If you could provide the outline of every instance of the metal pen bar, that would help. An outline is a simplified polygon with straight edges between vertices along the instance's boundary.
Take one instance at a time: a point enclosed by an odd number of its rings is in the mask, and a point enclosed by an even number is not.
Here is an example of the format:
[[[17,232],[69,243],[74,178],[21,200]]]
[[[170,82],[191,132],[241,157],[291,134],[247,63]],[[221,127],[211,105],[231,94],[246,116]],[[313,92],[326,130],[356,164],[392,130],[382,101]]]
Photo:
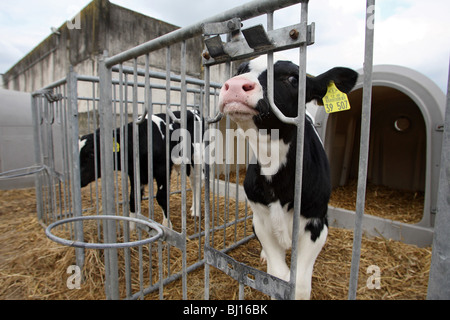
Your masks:
[[[44,120],[43,124],[45,129],[45,135],[43,135],[43,138],[46,139],[46,151],[44,154],[44,161],[49,168],[55,168],[54,157],[54,148],[53,139],[52,128],[51,124],[52,122],[49,109],[49,102],[47,99],[43,99],[44,115]],[[49,201],[50,210],[51,218],[51,222],[56,220],[55,214],[56,210],[56,206],[55,202],[56,200],[54,188],[54,180],[53,176],[49,176],[47,182],[48,180],[47,186],[49,193],[50,198]]]
[[[170,90],[166,90],[166,115],[165,119],[166,123],[165,130],[166,144],[165,142],[166,164],[166,217],[170,225],[170,191],[171,187],[170,166],[170,124],[170,119],[173,115],[170,109],[171,95]],[[167,45],[166,50],[166,87],[170,89],[171,82],[170,78],[171,68],[171,62],[172,56],[171,51],[171,47]],[[167,260],[167,271],[169,275],[171,274],[170,261],[169,257]],[[170,257],[170,246],[167,246],[167,256]],[[160,260],[158,264],[163,265],[162,260]]]
[[[204,248],[208,247],[210,244],[210,216],[211,212],[210,203],[210,165],[209,152],[205,152],[205,202],[204,206],[205,220],[205,239]],[[210,114],[210,95],[208,94],[210,89],[210,67],[206,65],[205,69],[205,73],[204,77],[205,81],[205,96],[202,114],[206,117]],[[209,300],[210,268],[209,264],[205,264],[204,273],[204,299]],[[206,139],[209,141],[209,137],[203,137]]]
[[[113,132],[113,122],[111,108],[112,95],[111,88],[111,71],[105,64],[106,52],[99,63],[100,91],[100,96],[99,111],[100,119],[101,141],[100,146],[102,157],[101,156],[102,184],[102,202],[104,214],[108,215],[115,214],[114,188],[113,165],[113,147],[112,134],[107,134]],[[105,292],[108,299],[119,299],[118,280],[117,249],[105,249]],[[115,222],[111,220],[104,223],[104,233],[105,243],[116,243],[116,226]]]
[[[181,188],[182,206],[181,210],[182,226],[182,232],[184,240],[184,247],[182,251],[182,291],[183,299],[187,300],[187,276],[186,269],[187,267],[186,262],[187,258],[186,247],[186,217],[187,213],[186,206],[186,160],[190,161],[190,159],[185,159],[189,153],[190,147],[188,143],[187,130],[187,118],[186,114],[187,110],[187,95],[186,72],[186,41],[184,40],[181,44],[181,89],[181,129],[183,145],[181,168]],[[190,139],[194,137],[190,137]]]
[[[63,78],[52,83],[46,86],[39,90],[32,93],[32,97],[39,95],[41,95],[43,91],[57,87],[61,85],[66,84],[67,80],[65,76],[64,78]]]
[[[92,82],[92,109],[94,118],[95,119],[95,114],[99,115],[99,101],[96,107],[96,96],[97,90],[96,90],[94,82]],[[100,148],[97,142],[97,131],[99,124],[95,120],[93,121],[94,153],[96,155],[98,155],[98,148]],[[99,199],[100,197],[99,190],[100,190],[99,186],[99,182],[97,178],[95,180],[96,209],[96,214],[99,215],[100,213],[100,203]],[[97,156],[95,156],[94,167],[95,177],[99,177],[100,168],[98,166]],[[100,221],[98,224],[98,236],[100,241]]]
[[[450,187],[449,177],[450,169],[450,67],[449,70],[446,106],[443,138],[442,142],[441,163],[439,182],[439,190],[437,204],[437,213],[436,217],[430,271],[427,296],[427,299],[442,300],[446,300],[450,299],[450,236],[449,232],[450,226],[450,205],[449,201]]]
[[[31,96],[31,107],[33,126],[33,133],[34,155],[34,159],[35,163],[39,165],[42,164],[42,157],[41,152],[42,148],[39,137],[40,136],[39,131],[40,133],[39,126],[39,112],[38,107],[37,100],[39,96]],[[43,221],[44,207],[43,200],[42,183],[41,174],[36,174],[35,177],[36,202],[37,206],[37,217],[39,221]]]
[[[204,20],[187,27],[176,30],[150,41],[144,43],[105,60],[106,67],[111,67],[115,65],[150,52],[154,51],[202,34],[202,24],[229,20],[238,16],[240,17],[242,21],[268,13],[295,4],[303,2],[307,2],[307,0],[280,0],[276,1],[270,0],[255,0]]]
[[[352,256],[352,261],[350,275],[348,299],[355,300],[357,288],[362,236],[362,223],[364,214],[367,174],[369,145],[371,109],[372,87],[373,51],[374,29],[374,12],[375,0],[367,0],[366,5],[366,21],[365,52],[364,69],[363,92],[361,127],[361,135],[357,191],[356,212]],[[373,22],[369,23],[370,18]]]
[[[175,281],[179,279],[183,275],[180,273],[175,273],[166,278],[161,281],[159,281],[155,284],[150,286],[144,290],[144,294],[148,294],[155,291],[159,289],[160,291],[160,297],[161,301],[163,298],[162,294],[164,286]],[[225,253],[229,252],[248,242],[254,238],[254,234],[244,238],[227,248],[220,250],[220,253]],[[191,265],[187,268],[187,272],[189,273],[194,271],[200,267],[204,266],[206,272],[210,265],[206,263],[206,259],[202,259],[202,260],[195,263]],[[209,299],[209,294],[208,290],[205,290],[205,301]],[[209,281],[206,280],[210,278],[205,278],[205,289],[209,287]],[[137,299],[139,296],[139,292],[131,297],[128,299]],[[218,250],[212,249],[208,251],[216,251]],[[157,243],[159,244],[162,242],[160,241]]]
[[[142,69],[138,68],[137,72],[139,76],[144,76],[148,73],[149,77],[162,80],[166,80],[166,73],[162,72],[154,71],[150,71],[146,69]],[[186,75],[186,83],[200,86],[204,86],[204,82],[200,79],[188,77]],[[134,70],[130,67],[123,66],[122,69],[125,74],[132,74]],[[170,81],[181,82],[181,77],[177,75],[170,75]],[[222,84],[214,82],[210,82],[210,86],[218,88],[221,88]],[[79,76],[86,80],[96,78],[98,82],[98,77],[86,76]],[[113,72],[118,72],[120,67],[115,66],[111,68]]]
[[[165,85],[152,84],[151,87],[153,89],[165,90],[167,89]],[[181,87],[177,86],[170,86],[169,90],[174,91],[181,91]],[[189,88],[187,91],[191,93],[201,93],[200,89],[195,89]],[[92,99],[92,97],[87,97],[79,96],[78,99],[81,100],[85,100]],[[111,84],[119,84],[119,80],[117,79],[113,79]],[[145,83],[139,82],[138,83],[138,87],[142,87],[143,88],[145,87]],[[220,89],[222,85],[216,84],[212,87]],[[134,85],[132,81],[127,83],[130,87]],[[79,78],[85,79],[88,77],[81,77],[81,75]],[[215,92],[211,91],[210,93],[211,95]],[[96,81],[93,82],[98,82],[98,77]]]
[[[133,89],[132,93],[133,123],[133,146],[132,144],[133,152],[133,158],[134,190],[134,202],[135,214],[141,214],[141,200],[140,161],[140,147],[139,131],[140,129],[139,124],[145,121],[145,117],[146,111],[140,120],[138,117],[138,89],[137,58],[133,58]],[[143,262],[142,264],[143,257],[142,246],[138,246],[138,250],[139,268],[138,266],[139,286],[142,299],[143,297]],[[141,229],[138,228],[137,232],[139,241],[141,239]]]
[[[120,162],[121,168],[124,168],[121,172],[122,202],[122,214],[125,218],[129,216],[128,189],[127,176],[125,168],[127,161],[126,157],[128,153],[127,154],[125,139],[125,135],[124,131],[126,130],[127,122],[125,115],[123,95],[124,86],[123,79],[123,67],[122,63],[119,67],[119,83],[118,81],[119,99],[120,125],[119,131],[120,133],[120,144],[122,151],[120,154]],[[131,265],[131,253],[129,248],[124,249],[125,271],[126,295],[127,297],[131,296],[132,292]],[[124,240],[127,242],[130,238],[129,229],[129,225],[128,221],[124,221]]]
[[[139,124],[137,120],[138,118],[138,106],[137,101],[138,97],[137,78],[137,74],[135,71],[133,78],[134,76],[133,97],[132,99],[133,103],[133,141],[133,160],[134,184],[134,195],[135,213],[140,215],[141,211],[141,192],[140,169],[140,152],[139,148],[140,144],[139,137]],[[137,71],[137,59],[134,59],[133,63],[134,67],[134,70]]]
[[[295,177],[295,185],[294,192],[295,196],[292,238],[292,247],[290,271],[290,284],[294,287],[296,284],[298,264],[298,252],[300,216],[301,212],[302,190],[303,167],[304,147],[305,116],[306,108],[305,104],[306,96],[306,75],[307,53],[307,42],[302,42],[299,49],[299,80],[298,103],[297,128],[296,164]],[[301,4],[301,20],[302,30],[301,35],[306,37],[306,33],[308,14],[308,2]],[[292,289],[290,298],[295,299],[295,290]]]
[[[153,110],[152,93],[150,79],[150,59],[148,53],[145,57],[145,88],[144,93],[145,95],[144,100],[149,114],[147,118],[147,144],[148,164],[147,162],[148,170],[148,195],[148,205],[149,209],[148,216],[150,219],[154,219],[154,188],[153,179],[154,175],[153,170],[153,124],[152,120]],[[149,255],[149,260],[148,264],[149,272],[149,282],[152,283],[153,275],[153,268],[152,257],[153,256]],[[153,245],[149,243],[149,252],[152,252]]]
[[[81,189],[79,186],[81,185],[80,172],[80,163],[78,141],[79,137],[78,122],[77,86],[77,76],[71,67],[68,77],[68,105],[70,117],[70,130],[72,135],[70,140],[72,144],[70,149],[69,145],[69,150],[71,149],[71,156],[72,160],[71,167],[72,171],[71,176],[71,181],[72,183],[71,188],[73,215],[75,217],[82,216],[81,197]],[[79,222],[75,224],[75,237],[77,241],[83,241],[83,224]],[[82,268],[84,264],[84,249],[77,248],[76,250],[76,257],[77,265]]]
[[[70,191],[70,183],[65,181],[63,184],[63,190],[64,212],[62,212],[62,217],[65,218],[69,217],[72,213],[71,200],[72,195]],[[65,176],[69,176],[72,169],[69,160],[69,134],[64,134],[64,137],[61,138],[63,145],[63,164],[65,168],[63,171]],[[68,128],[68,114],[69,112],[67,99],[62,99],[57,102],[58,106],[60,118],[57,122],[61,124],[63,127]],[[66,91],[66,87],[67,86],[63,85],[57,88],[58,94],[63,97],[67,97]],[[78,142],[78,137],[74,140]]]
[[[229,180],[230,168],[229,153],[230,135],[227,134],[225,138],[225,150],[226,154],[225,171],[225,191],[224,198],[225,196],[224,217],[224,224],[228,223],[229,215]],[[225,72],[227,80],[232,76],[231,61],[227,61],[225,64]],[[227,231],[225,227],[223,230],[223,243],[225,249],[226,247],[226,239]],[[226,126],[225,130],[227,131],[230,127],[230,117],[226,117]],[[231,41],[231,34],[227,34],[227,41]]]

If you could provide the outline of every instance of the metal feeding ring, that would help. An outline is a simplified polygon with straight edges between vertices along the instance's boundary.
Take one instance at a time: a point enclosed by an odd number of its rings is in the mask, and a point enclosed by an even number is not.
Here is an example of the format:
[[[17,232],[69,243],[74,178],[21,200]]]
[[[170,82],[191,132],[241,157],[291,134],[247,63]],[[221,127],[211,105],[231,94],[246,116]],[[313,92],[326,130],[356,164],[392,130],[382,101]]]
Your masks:
[[[128,248],[148,244],[156,241],[164,235],[162,228],[155,222],[134,218],[118,216],[100,215],[94,216],[84,216],[65,219],[52,223],[46,228],[45,233],[48,238],[56,242],[67,246],[90,249],[111,249]],[[69,240],[58,237],[52,234],[51,231],[54,227],[64,224],[72,222],[82,221],[83,220],[122,220],[142,224],[148,227],[152,230],[156,231],[156,234],[148,238],[136,241],[120,243],[89,243],[73,240]]]

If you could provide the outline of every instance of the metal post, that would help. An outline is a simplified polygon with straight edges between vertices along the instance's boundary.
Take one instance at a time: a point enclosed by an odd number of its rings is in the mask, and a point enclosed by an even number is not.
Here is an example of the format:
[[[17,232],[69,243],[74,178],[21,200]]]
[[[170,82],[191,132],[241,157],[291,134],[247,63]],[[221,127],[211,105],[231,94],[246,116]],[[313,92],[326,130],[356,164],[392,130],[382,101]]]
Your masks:
[[[169,111],[171,107],[171,94],[170,90],[171,84],[171,79],[170,75],[171,71],[171,61],[172,57],[171,52],[171,48],[169,45],[166,49],[166,115],[165,119],[166,123],[165,129],[166,145],[165,153],[166,151],[166,190],[167,190],[166,194],[167,212],[166,211],[167,218],[170,222],[170,189],[171,191],[170,182],[170,168],[169,164],[170,154],[170,124],[169,126],[170,120]],[[168,269],[170,275],[170,262],[168,262]],[[170,251],[170,249],[167,250]]]
[[[113,116],[111,108],[112,104],[112,95],[111,84],[112,78],[111,69],[108,69],[105,64],[106,53],[99,63],[99,86],[100,94],[99,111],[100,119],[101,141],[100,145],[102,157],[101,156],[102,184],[102,199],[103,213],[106,215],[114,215],[116,211],[114,199],[113,152],[113,138],[112,134],[113,128]],[[105,249],[105,290],[107,299],[119,299],[118,282],[117,249]],[[104,221],[104,235],[105,243],[116,243],[116,225],[114,220]]]
[[[183,147],[181,167],[181,186],[182,206],[181,210],[182,226],[182,233],[184,241],[184,247],[182,251],[182,291],[183,299],[187,300],[187,288],[186,261],[187,257],[186,250],[186,216],[187,212],[186,207],[186,161],[185,157],[189,154],[190,146],[188,145],[187,128],[187,118],[186,114],[187,102],[186,68],[186,40],[183,40],[181,44],[181,59],[180,63],[181,75],[181,123]],[[194,137],[190,137],[192,140]]]
[[[374,16],[375,0],[367,0],[366,7],[366,26],[365,49],[364,71],[363,92],[363,97],[361,127],[360,151],[359,162],[356,210],[354,236],[353,242],[352,261],[350,275],[348,299],[355,300],[357,287],[362,235],[362,222],[364,214],[367,175],[369,144],[371,108],[372,84],[373,51],[374,29]]]
[[[138,86],[137,63],[136,57],[133,61],[134,70],[133,75],[132,101],[133,115],[133,139],[132,137],[133,144],[132,148],[133,154],[133,159],[134,185],[134,196],[135,214],[141,214],[141,193],[140,170],[140,152],[139,148],[140,144],[139,139],[139,126],[137,122],[138,120]]]
[[[46,148],[44,154],[44,163],[51,169],[47,177],[47,186],[49,194],[49,211],[50,219],[53,223],[57,219],[55,215],[56,209],[56,202],[54,181],[55,177],[54,172],[55,165],[54,160],[54,148],[52,128],[53,122],[53,115],[51,111],[52,107],[49,102],[46,98],[43,99],[44,125],[45,129],[43,135],[46,142]]]
[[[439,191],[437,203],[437,211],[434,230],[434,237],[432,251],[432,256],[428,288],[427,299],[446,300],[450,299],[450,236],[449,232],[450,228],[450,68],[447,92],[447,98],[445,119],[441,159],[441,165],[439,183]]]
[[[69,126],[71,134],[71,147],[69,144],[69,152],[71,152],[71,185],[72,202],[73,216],[76,217],[82,216],[81,186],[80,169],[80,163],[78,141],[79,137],[78,118],[77,87],[77,75],[71,66],[67,79],[68,85],[68,111],[70,116],[69,121]],[[83,233],[83,223],[80,221],[75,223],[75,239],[82,242],[84,238]],[[84,248],[76,248],[76,264],[82,269],[84,262]]]
[[[209,152],[205,152],[205,202],[204,206],[205,218],[205,233],[204,252],[206,252],[206,247],[210,246],[210,213],[211,215],[210,206],[210,165]],[[206,117],[208,117],[210,113],[210,96],[209,92],[210,88],[210,67],[206,65],[204,79],[205,77],[205,96],[203,110],[202,114]],[[209,292],[210,270],[210,265],[207,263],[205,263],[204,276],[205,281],[204,284],[204,299],[209,301]],[[208,140],[209,142],[209,137],[203,137]],[[205,132],[208,132],[209,126]]]
[[[36,100],[39,99],[39,95],[32,95],[31,108],[33,123],[33,131],[34,153],[35,161],[36,165],[42,165],[41,143],[40,143],[39,116],[40,113],[38,109],[38,105]],[[43,221],[43,215],[44,209],[42,188],[42,184],[41,173],[36,173],[35,176],[36,201],[37,205],[37,217],[39,221]]]
[[[145,108],[147,111],[147,147],[148,161],[147,165],[148,171],[148,209],[149,207],[148,218],[150,219],[154,219],[154,192],[153,183],[154,179],[153,168],[153,125],[152,118],[153,110],[152,93],[150,79],[150,58],[148,53],[145,57],[145,88],[144,92],[145,96],[144,100],[145,102]],[[148,267],[149,271],[149,282],[152,283],[153,281],[153,264],[151,255],[149,255]],[[152,252],[153,244],[149,244],[149,252]]]
[[[166,157],[166,204],[167,202],[166,211],[166,216],[168,221],[170,221],[170,192],[171,188],[170,165],[170,126],[170,121],[171,97],[171,93],[170,89],[171,85],[171,75],[170,77],[171,69],[171,58],[172,60],[171,48],[169,45],[166,49],[166,111],[165,109],[166,114],[165,119],[166,123],[165,130],[166,143],[165,147]],[[171,273],[170,262],[170,258],[167,258],[167,273],[169,277]],[[167,246],[167,257],[170,257],[170,246]],[[159,260],[159,264],[162,264],[162,260],[163,259]],[[163,279],[161,276],[160,280],[162,284]]]
[[[292,247],[290,271],[290,283],[293,289],[292,288],[290,299],[295,299],[295,290],[297,274],[297,263],[300,219],[303,169],[304,145],[305,114],[306,86],[307,43],[306,40],[300,45],[299,52],[299,81],[298,104],[298,110],[296,159],[295,182],[295,187],[294,192],[295,196],[294,209],[292,239]],[[301,4],[301,21],[302,29],[301,35],[307,37],[307,31],[308,3],[306,2]]]

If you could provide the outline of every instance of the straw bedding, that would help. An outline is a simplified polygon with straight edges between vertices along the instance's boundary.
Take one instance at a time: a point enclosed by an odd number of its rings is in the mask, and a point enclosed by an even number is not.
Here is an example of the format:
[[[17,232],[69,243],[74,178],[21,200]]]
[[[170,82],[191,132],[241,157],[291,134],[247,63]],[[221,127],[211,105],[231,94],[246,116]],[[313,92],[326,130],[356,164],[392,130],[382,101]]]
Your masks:
[[[412,191],[398,190],[384,186],[368,183],[366,193],[365,214],[368,214],[405,223],[418,223],[422,218],[424,207],[424,193]],[[330,201],[331,206],[354,211],[356,207],[357,189],[357,181],[354,180],[343,186],[335,188],[332,193]],[[228,180],[235,183],[237,179],[236,172],[230,172],[227,177],[223,173],[218,177],[222,180]],[[243,184],[246,172],[244,168],[239,171],[239,184]]]
[[[66,283],[68,278],[67,267],[75,263],[74,249],[60,245],[46,238],[43,230],[36,219],[35,198],[34,188],[22,190],[0,191],[0,240],[2,244],[0,248],[0,299],[104,299],[104,250],[86,250],[86,259],[83,271],[84,280],[79,290],[68,290]],[[424,299],[426,294],[432,248],[421,248],[381,238],[368,239],[364,237],[362,247],[357,299]],[[327,243],[316,261],[312,285],[312,299],[347,299],[352,247],[352,231],[330,228]],[[210,299],[236,299],[238,295],[238,284],[220,271],[211,268],[210,283]],[[259,262],[260,244],[254,239],[229,253],[234,259],[264,271],[266,267]],[[188,299],[202,299],[204,295],[204,267],[187,275]],[[152,250],[152,269],[146,264],[143,268],[143,287],[149,286],[149,271],[153,272],[153,284],[158,280],[157,253],[157,246],[153,245],[151,249],[146,247],[141,250],[145,261],[150,261],[148,250]],[[381,273],[381,289],[367,289],[366,282],[371,275],[366,272],[369,265],[379,266]],[[130,254],[132,262],[132,291],[137,292],[139,288],[138,248],[132,248]],[[164,288],[164,299],[182,299],[181,282],[178,280]],[[175,231],[180,229],[180,219],[176,213],[180,205],[181,195],[173,195],[171,199],[172,221]],[[181,253],[179,249],[170,247],[171,273],[181,270]],[[199,253],[198,241],[189,240],[187,254],[188,265],[197,260]],[[94,222],[85,226],[86,239],[97,242],[97,228]],[[269,297],[250,288],[245,288],[245,299],[269,299]],[[237,226],[238,237],[242,237],[245,231],[247,236],[252,229],[242,223]],[[192,233],[195,226],[192,217],[187,218],[188,235]],[[223,235],[218,233],[214,239],[217,247],[223,246]],[[227,231],[226,241],[233,241],[234,228]],[[122,284],[124,277],[123,263],[120,264],[119,276]],[[157,291],[146,296],[145,299],[159,299]],[[120,263],[124,259],[125,251],[121,248],[118,252]],[[126,297],[126,287],[121,285],[121,298]],[[245,203],[239,203],[239,214],[245,211]],[[166,260],[169,253],[165,244],[162,252]],[[230,212],[235,212],[235,203],[230,200]],[[161,221],[160,211],[156,210],[155,221]],[[225,205],[224,200],[220,199],[220,207]],[[188,193],[188,209],[190,206],[190,193]],[[165,264],[163,272],[167,274],[167,268]]]

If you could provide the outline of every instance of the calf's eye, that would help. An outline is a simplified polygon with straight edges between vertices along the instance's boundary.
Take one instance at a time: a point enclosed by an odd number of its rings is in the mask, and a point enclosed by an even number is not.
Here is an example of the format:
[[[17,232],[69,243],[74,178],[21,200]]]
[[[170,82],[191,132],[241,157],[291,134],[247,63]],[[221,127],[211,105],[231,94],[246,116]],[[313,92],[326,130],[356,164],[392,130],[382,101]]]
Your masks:
[[[293,87],[297,87],[298,85],[298,77],[294,76],[290,76],[289,78],[288,76],[288,81]]]

